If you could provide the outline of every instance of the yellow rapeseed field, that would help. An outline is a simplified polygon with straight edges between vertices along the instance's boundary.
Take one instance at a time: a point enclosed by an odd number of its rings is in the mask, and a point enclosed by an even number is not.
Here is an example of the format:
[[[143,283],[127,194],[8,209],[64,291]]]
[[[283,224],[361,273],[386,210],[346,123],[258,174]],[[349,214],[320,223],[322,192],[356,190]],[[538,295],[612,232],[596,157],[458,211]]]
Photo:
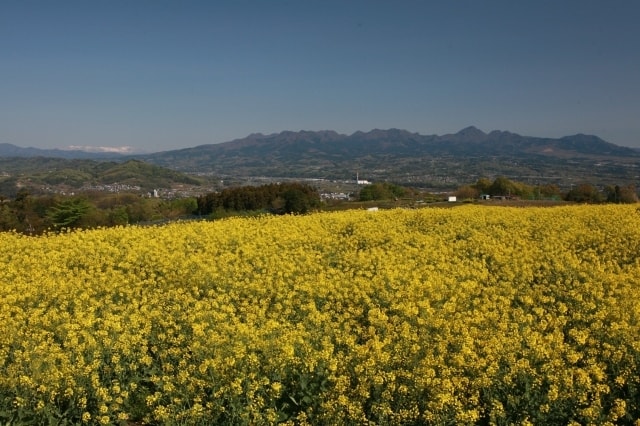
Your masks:
[[[451,209],[364,211],[170,224],[162,227],[125,227],[29,237],[11,233],[0,234],[0,424],[273,424],[281,421],[291,424],[640,424],[640,214],[633,205],[540,208],[498,208],[467,206]]]

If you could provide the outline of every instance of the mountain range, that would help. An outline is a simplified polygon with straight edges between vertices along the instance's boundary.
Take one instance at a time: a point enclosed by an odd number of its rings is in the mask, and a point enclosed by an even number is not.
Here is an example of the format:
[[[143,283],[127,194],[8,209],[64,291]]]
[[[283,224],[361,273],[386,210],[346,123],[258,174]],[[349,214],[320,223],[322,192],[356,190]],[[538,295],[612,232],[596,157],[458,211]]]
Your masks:
[[[344,135],[333,131],[285,131],[271,135],[255,134],[228,142],[134,156],[127,156],[110,153],[100,155],[80,151],[42,150],[0,144],[0,156],[83,156],[80,158],[137,158],[153,164],[185,172],[197,172],[223,176],[260,176],[341,179],[352,178],[357,171],[366,179],[379,179],[392,180],[402,183],[423,184],[431,187],[448,186],[483,176],[501,175],[547,181],[585,180],[597,183],[636,181],[640,172],[640,151],[610,143],[596,136],[580,134],[558,138],[547,138],[524,136],[506,131],[494,131],[486,133],[472,126],[453,134],[437,135],[423,135],[399,129],[375,130]]]
[[[0,157],[42,157],[53,158],[76,159],[112,159],[121,157],[121,154],[114,152],[100,152],[78,149],[44,149],[29,147],[26,148],[17,146],[9,143],[0,143]]]
[[[376,130],[345,135],[330,131],[286,131],[272,135],[255,134],[229,142],[150,154],[142,157],[146,161],[183,171],[200,171],[222,176],[269,176],[337,179],[352,179],[357,172],[366,180],[390,180],[398,183],[435,188],[446,188],[475,181],[479,177],[494,177],[500,175],[531,182],[555,183],[564,186],[581,180],[596,184],[627,183],[637,180],[640,151],[609,143],[596,136],[580,134],[558,138],[546,138],[523,136],[505,131],[484,132],[472,126],[453,134],[439,135],[422,135],[398,129]]]

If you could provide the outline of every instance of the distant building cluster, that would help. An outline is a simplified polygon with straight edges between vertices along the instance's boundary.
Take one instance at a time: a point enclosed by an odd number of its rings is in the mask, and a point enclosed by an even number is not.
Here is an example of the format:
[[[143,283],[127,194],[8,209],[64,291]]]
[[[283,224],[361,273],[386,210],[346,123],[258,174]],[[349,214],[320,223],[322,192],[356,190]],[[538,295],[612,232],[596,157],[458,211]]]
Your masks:
[[[346,193],[342,192],[324,192],[320,194],[320,196],[322,200],[348,200],[350,199],[350,195]]]
[[[187,189],[182,188],[170,189],[161,188],[159,189],[154,189],[150,192],[147,192],[143,195],[148,198],[174,199],[183,198],[187,198],[196,195],[194,192]]]
[[[86,185],[81,188],[81,190],[86,191],[93,191],[112,192],[116,193],[123,192],[140,191],[141,187],[137,185],[119,184],[105,184],[103,185]]]
[[[72,191],[68,191],[49,186],[44,186],[40,187],[41,192],[57,194],[67,196],[74,196],[76,192]],[[20,188],[25,186],[19,186],[17,185]]]

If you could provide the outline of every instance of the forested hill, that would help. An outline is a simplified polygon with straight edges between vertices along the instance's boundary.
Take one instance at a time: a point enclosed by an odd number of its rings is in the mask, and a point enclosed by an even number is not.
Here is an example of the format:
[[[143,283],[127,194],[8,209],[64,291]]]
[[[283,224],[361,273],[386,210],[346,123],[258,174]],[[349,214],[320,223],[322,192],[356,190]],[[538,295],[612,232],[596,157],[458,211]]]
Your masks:
[[[168,188],[175,184],[199,185],[200,181],[183,173],[170,169],[136,160],[131,160],[124,162],[110,162],[87,160],[70,160],[66,159],[37,157],[17,158],[0,158],[0,195],[7,196],[13,196],[19,187],[30,187],[55,186],[66,187],[70,189],[96,185],[110,185],[115,184],[137,186],[143,189],[150,190],[156,188]]]

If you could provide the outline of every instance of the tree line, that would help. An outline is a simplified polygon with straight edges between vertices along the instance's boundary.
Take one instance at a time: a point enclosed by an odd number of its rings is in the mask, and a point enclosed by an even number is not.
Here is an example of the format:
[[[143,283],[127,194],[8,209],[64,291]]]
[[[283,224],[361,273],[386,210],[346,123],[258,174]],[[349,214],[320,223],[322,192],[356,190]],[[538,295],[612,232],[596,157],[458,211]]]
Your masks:
[[[318,191],[310,185],[298,183],[274,183],[258,186],[246,186],[225,189],[220,192],[210,193],[197,198],[197,211],[201,216],[218,215],[224,215],[236,212],[265,212],[277,214],[287,214],[292,213],[301,214],[320,207],[320,197]]]
[[[179,219],[196,213],[197,207],[195,197],[170,200],[142,197],[137,194],[130,193],[110,194],[90,192],[74,196],[48,195],[31,195],[28,190],[21,189],[12,200],[0,195],[0,231],[14,231],[27,234],[37,235],[47,231],[55,231],[64,229],[105,227],[132,224],[142,224]]]
[[[638,202],[638,196],[636,188],[633,184],[623,185],[607,185],[602,190],[589,183],[583,183],[571,187],[569,191],[563,192],[557,184],[530,185],[511,180],[501,175],[492,181],[487,178],[481,178],[474,184],[462,186],[456,190],[455,195],[460,199],[476,199],[485,194],[493,197],[497,196],[514,197],[531,200],[561,200],[577,202],[594,203],[606,202],[615,203],[633,203]]]
[[[362,187],[359,193],[359,200],[364,201],[385,200],[409,197],[413,197],[418,194],[414,189],[402,186],[387,182],[380,182],[378,183],[373,183]]]
[[[196,197],[168,200],[142,197],[138,194],[129,193],[111,194],[89,192],[76,196],[46,195],[31,195],[28,190],[22,189],[11,199],[0,196],[0,231],[13,231],[35,235],[48,231],[78,228],[91,228],[135,224],[157,223],[184,218],[206,218],[213,219],[230,216],[257,214],[302,214],[321,208],[322,204],[318,190],[310,185],[299,183],[281,183],[258,186],[245,186],[230,188]],[[634,185],[610,185],[600,189],[586,183],[577,185],[564,193],[556,184],[549,184],[532,186],[503,177],[498,177],[492,181],[486,178],[479,179],[476,183],[459,187],[455,192],[459,200],[478,199],[483,193],[493,197],[502,196],[533,200],[562,200],[586,203],[638,203],[638,195]],[[424,198],[425,194],[414,189],[386,182],[363,185],[358,194],[359,201],[390,200]]]
[[[567,191],[562,191],[558,185],[554,184],[531,185],[509,179],[503,176],[499,176],[492,180],[485,178],[480,178],[475,183],[461,186],[453,192],[459,200],[475,200],[484,196],[514,198],[529,200],[547,200],[566,201],[586,203],[633,203],[638,202],[638,196],[636,188],[633,184],[623,185],[609,185],[600,189],[590,183],[584,183],[573,186]],[[425,194],[414,189],[387,182],[377,182],[360,188],[358,201],[377,201],[419,197],[424,198]],[[437,199],[434,195],[430,194],[432,199]],[[447,197],[439,197],[444,200]]]
[[[316,189],[308,185],[296,183],[284,183],[259,186],[246,186],[226,189],[220,192],[211,193],[198,197],[181,198],[169,200],[145,197],[132,193],[107,194],[99,192],[89,192],[74,196],[50,195],[33,195],[26,189],[19,190],[13,199],[0,195],[0,231],[12,231],[35,235],[45,232],[66,229],[106,227],[133,224],[142,224],[163,222],[184,218],[214,218],[252,213],[293,214],[304,213],[320,207],[320,196]]]

